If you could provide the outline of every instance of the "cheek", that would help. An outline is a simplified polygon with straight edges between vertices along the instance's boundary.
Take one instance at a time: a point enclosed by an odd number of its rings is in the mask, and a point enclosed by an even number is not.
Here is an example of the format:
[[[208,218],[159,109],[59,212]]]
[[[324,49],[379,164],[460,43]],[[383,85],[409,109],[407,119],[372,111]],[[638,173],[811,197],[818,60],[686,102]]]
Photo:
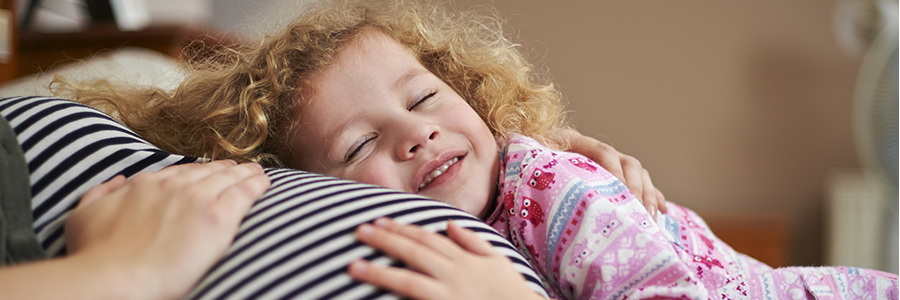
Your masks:
[[[445,112],[450,118],[452,122],[448,122],[449,126],[454,130],[466,134],[468,138],[474,143],[481,145],[485,145],[496,148],[496,142],[490,129],[487,125],[469,105],[464,100],[460,99],[457,103]]]
[[[395,165],[381,162],[373,157],[352,169],[342,172],[335,176],[342,178],[380,186],[400,190],[405,190],[403,185],[400,180],[401,176]]]

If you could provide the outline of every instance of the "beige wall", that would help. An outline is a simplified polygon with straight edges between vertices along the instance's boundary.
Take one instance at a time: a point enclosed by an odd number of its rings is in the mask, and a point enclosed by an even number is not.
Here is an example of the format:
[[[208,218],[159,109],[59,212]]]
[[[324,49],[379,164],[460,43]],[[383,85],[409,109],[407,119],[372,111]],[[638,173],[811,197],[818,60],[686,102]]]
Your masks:
[[[542,56],[569,101],[579,132],[605,140],[620,150],[640,159],[669,200],[688,206],[702,214],[735,213],[786,214],[792,221],[790,262],[797,264],[821,264],[823,184],[827,172],[834,167],[857,167],[850,123],[851,98],[859,61],[841,53],[832,35],[832,1],[812,0],[707,1],[697,0],[661,1],[569,1],[469,0],[456,2],[461,8],[484,2],[495,6],[538,56]]]

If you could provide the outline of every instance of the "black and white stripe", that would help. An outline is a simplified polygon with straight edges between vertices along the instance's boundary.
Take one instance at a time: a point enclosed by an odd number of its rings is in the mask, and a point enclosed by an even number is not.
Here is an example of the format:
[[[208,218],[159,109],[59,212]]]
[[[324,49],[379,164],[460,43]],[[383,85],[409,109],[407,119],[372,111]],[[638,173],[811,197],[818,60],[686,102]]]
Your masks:
[[[517,270],[525,276],[531,288],[541,294],[546,295],[536,274],[507,241],[482,222],[450,206],[414,195],[300,171],[284,169],[267,169],[274,184],[245,218],[233,245],[226,255],[206,275],[190,295],[192,299],[296,298],[307,299],[329,298],[348,299],[397,298],[391,293],[351,280],[345,271],[347,263],[361,257],[380,263],[395,265],[400,264],[356,241],[352,233],[356,226],[382,216],[390,216],[401,222],[416,224],[441,232],[446,229],[446,220],[451,219],[475,231],[513,261]],[[0,112],[11,124],[24,151],[31,176],[35,233],[49,255],[57,256],[66,254],[63,226],[69,212],[87,189],[120,174],[130,177],[136,173],[156,171],[170,165],[196,161],[195,158],[169,154],[154,147],[120,124],[91,108],[65,100],[40,97],[19,97],[0,100]]]
[[[12,127],[25,155],[30,175],[33,217],[35,233],[49,256],[57,256],[65,253],[63,227],[69,211],[74,208],[83,192],[121,173],[129,177],[139,172],[152,172],[173,164],[193,162],[195,158],[169,154],[154,147],[111,118],[89,107],[69,101],[43,97],[19,97],[0,100],[0,113]]]

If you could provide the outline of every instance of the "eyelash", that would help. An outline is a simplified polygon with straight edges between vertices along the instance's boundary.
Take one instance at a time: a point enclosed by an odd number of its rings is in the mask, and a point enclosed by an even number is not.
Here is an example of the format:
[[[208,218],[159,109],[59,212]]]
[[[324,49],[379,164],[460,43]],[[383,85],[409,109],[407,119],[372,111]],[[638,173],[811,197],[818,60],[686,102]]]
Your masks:
[[[350,153],[346,156],[345,163],[349,163],[355,159],[357,155],[361,152],[366,145],[374,140],[376,136],[371,136],[373,137],[368,138],[361,143],[357,146],[352,149]],[[411,112],[421,105],[425,104],[429,100],[436,95],[436,91],[431,91],[407,109]]]
[[[352,161],[363,149],[366,145],[375,139],[375,136],[373,135],[360,143],[358,146],[354,147],[351,151],[347,156],[344,163],[348,163]]]
[[[429,100],[434,96],[436,95],[436,91],[430,91],[430,92],[415,103],[410,107],[407,110],[412,111]]]

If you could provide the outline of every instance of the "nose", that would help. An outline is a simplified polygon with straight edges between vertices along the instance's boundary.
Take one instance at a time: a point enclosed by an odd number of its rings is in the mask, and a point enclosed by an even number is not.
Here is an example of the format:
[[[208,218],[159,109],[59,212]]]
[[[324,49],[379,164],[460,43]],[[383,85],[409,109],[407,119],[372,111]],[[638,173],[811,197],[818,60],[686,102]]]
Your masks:
[[[404,122],[403,127],[403,131],[396,149],[397,157],[401,160],[408,160],[414,158],[416,154],[425,148],[439,136],[440,132],[439,126],[428,122]]]

